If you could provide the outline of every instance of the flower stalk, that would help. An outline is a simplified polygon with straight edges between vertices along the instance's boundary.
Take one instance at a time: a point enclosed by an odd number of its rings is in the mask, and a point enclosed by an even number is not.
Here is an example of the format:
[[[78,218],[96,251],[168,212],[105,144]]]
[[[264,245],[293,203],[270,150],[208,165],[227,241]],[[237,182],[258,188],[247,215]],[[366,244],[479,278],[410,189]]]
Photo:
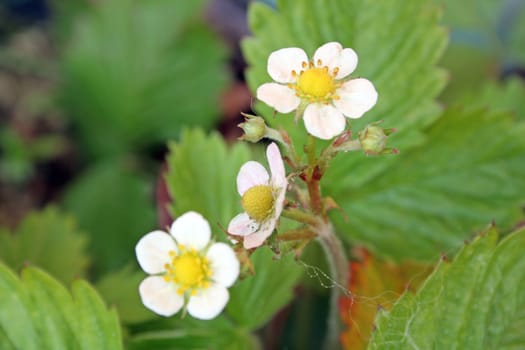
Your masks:
[[[320,186],[319,182],[322,176],[322,173],[317,163],[316,152],[316,140],[313,136],[309,136],[308,140],[308,144],[306,147],[306,151],[308,159],[308,166],[306,170],[306,179],[302,178],[305,180],[310,198],[310,204],[312,212],[315,214],[324,216]]]
[[[306,213],[301,210],[295,208],[291,208],[289,209],[285,209],[283,210],[281,215],[288,218],[298,222],[316,227],[318,223],[318,221],[316,217],[307,213]]]
[[[324,349],[335,349],[340,348],[339,339],[341,324],[339,313],[339,300],[341,296],[341,286],[347,285],[349,277],[348,261],[342,243],[337,237],[330,222],[323,222],[317,228],[318,240],[325,254],[330,270],[331,277],[334,281],[331,291],[329,312],[326,336],[324,342]]]
[[[324,349],[335,349],[339,347],[340,320],[339,313],[338,302],[341,296],[341,286],[346,286],[349,279],[349,272],[346,254],[343,245],[336,235],[332,224],[328,221],[312,216],[297,209],[288,209],[283,211],[282,215],[289,218],[308,225],[310,227],[305,230],[299,230],[279,235],[279,240],[311,239],[313,234],[316,236],[325,254],[330,271],[330,275],[334,283],[331,291],[330,300],[329,313],[326,337],[324,343]]]

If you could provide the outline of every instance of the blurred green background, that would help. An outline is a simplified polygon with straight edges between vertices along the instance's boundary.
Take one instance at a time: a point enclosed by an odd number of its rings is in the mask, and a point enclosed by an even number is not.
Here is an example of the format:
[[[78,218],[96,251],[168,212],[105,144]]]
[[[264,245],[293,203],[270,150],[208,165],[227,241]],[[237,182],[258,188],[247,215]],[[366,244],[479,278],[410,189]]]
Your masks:
[[[126,331],[132,333],[156,322],[163,323],[137,304],[136,286],[143,276],[137,269],[133,252],[137,240],[146,232],[169,223],[169,194],[163,180],[168,141],[180,141],[183,130],[190,127],[219,132],[228,142],[240,136],[240,112],[251,112],[253,101],[243,73],[247,65],[241,53],[241,40],[250,34],[247,19],[248,0],[177,1],[163,0],[135,1],[131,0],[73,1],[2,0],[0,7],[0,225],[7,240],[36,232],[40,221],[49,222],[50,234],[43,234],[43,244],[56,244],[50,238],[60,241],[74,256],[64,256],[72,268],[62,272],[50,256],[29,252],[30,256],[40,256],[31,262],[50,269],[59,280],[69,282],[75,277],[85,277],[94,282],[108,303],[127,303],[120,316],[129,327]],[[448,71],[448,84],[437,100],[443,105],[478,103],[480,99],[496,108],[509,109],[519,116],[525,116],[525,0],[467,0],[463,1],[435,0],[443,9],[442,23],[449,28],[449,44],[439,64]],[[319,348],[324,331],[328,290],[306,278],[306,282],[294,291],[299,298],[259,332],[265,348]],[[324,265],[315,246],[306,251],[305,261]],[[25,262],[6,253],[0,258],[19,269]],[[115,295],[114,285],[124,283],[129,287],[129,295]],[[58,239],[55,232],[75,231],[74,235]],[[43,211],[41,220],[27,215],[35,211]],[[273,0],[262,1],[272,7],[277,6]],[[239,161],[249,153],[239,150]]]

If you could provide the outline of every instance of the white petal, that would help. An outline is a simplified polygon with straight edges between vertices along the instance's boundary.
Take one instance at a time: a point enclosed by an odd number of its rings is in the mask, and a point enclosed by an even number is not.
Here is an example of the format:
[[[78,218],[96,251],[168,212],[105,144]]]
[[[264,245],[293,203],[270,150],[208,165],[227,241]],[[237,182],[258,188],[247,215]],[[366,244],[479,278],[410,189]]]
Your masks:
[[[284,48],[279,50],[278,50],[271,53],[268,59],[267,71],[273,80],[280,83],[286,83],[295,82],[295,77],[291,74],[293,69],[297,74],[301,71],[303,62],[308,63],[308,58],[304,50],[297,48]]]
[[[283,188],[287,186],[287,182],[286,177],[284,165],[282,157],[278,147],[273,141],[267,148],[266,154],[272,176],[272,184],[276,187]]]
[[[222,310],[223,310],[229,299],[229,294],[226,288],[218,284],[212,284],[208,289],[203,290],[197,295],[190,297],[187,307],[189,314],[198,319],[207,320],[212,319],[219,315]]]
[[[256,185],[264,185],[268,184],[269,179],[269,175],[265,168],[259,163],[255,161],[248,161],[241,167],[237,176],[237,188],[238,192],[241,196],[250,188]]]
[[[206,255],[211,264],[213,281],[225,287],[230,287],[236,280],[240,271],[240,265],[235,253],[231,247],[224,243],[214,243],[209,249]]]
[[[137,244],[135,250],[138,262],[142,269],[149,274],[157,274],[165,271],[164,265],[170,261],[169,251],[173,251],[177,252],[176,244],[171,236],[165,232],[161,231],[153,231],[141,238]]]
[[[245,236],[253,233],[259,228],[259,224],[250,218],[246,212],[239,214],[233,218],[230,222],[228,226],[228,233],[234,235],[241,236]]]
[[[337,109],[330,105],[315,104],[311,104],[306,107],[303,117],[305,126],[310,134],[321,139],[329,140],[344,131],[346,122],[344,116]]]
[[[300,98],[296,95],[296,91],[284,85],[274,83],[265,83],[258,88],[256,94],[257,98],[281,113],[288,113],[298,108],[300,102]]]
[[[341,88],[335,92],[339,95],[340,99],[333,101],[333,104],[347,117],[355,119],[359,118],[366,112],[372,108],[377,103],[378,94],[371,82],[366,79],[360,78],[351,80],[343,84]]]
[[[358,59],[357,55],[353,49],[349,48],[344,49],[340,43],[336,42],[331,42],[325,44],[317,49],[314,55],[314,62],[317,66],[318,59],[322,61],[322,66],[328,66],[331,72],[334,68],[338,68],[338,72],[335,79],[341,79],[352,73],[355,69],[357,67]]]
[[[200,250],[204,248],[209,243],[211,235],[211,230],[208,222],[201,214],[191,211],[178,217],[173,223],[170,231],[174,238],[176,239],[177,243],[193,249]]]
[[[173,315],[179,311],[182,307],[184,302],[183,297],[176,292],[176,286],[170,282],[166,282],[161,276],[150,276],[142,281],[139,287],[139,292],[142,302],[147,308],[160,315],[168,317]]]
[[[263,223],[260,229],[256,232],[245,237],[244,238],[243,245],[245,249],[250,249],[255,248],[262,245],[266,239],[270,236],[275,228],[277,222],[277,218],[272,218]]]
[[[286,191],[286,188],[282,188],[278,194],[275,200],[274,209],[274,216],[277,220],[279,218],[282,212],[284,204]]]

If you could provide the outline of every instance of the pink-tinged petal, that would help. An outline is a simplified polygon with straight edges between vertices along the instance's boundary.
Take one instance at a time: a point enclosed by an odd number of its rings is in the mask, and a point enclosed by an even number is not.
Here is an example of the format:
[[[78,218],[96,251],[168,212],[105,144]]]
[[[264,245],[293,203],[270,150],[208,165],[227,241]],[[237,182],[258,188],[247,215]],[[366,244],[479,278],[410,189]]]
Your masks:
[[[274,216],[277,220],[279,218],[282,212],[284,204],[286,191],[286,188],[282,188],[278,193],[275,200],[274,209]]]
[[[308,133],[318,138],[328,140],[338,135],[344,131],[346,123],[345,119],[342,113],[332,106],[331,105],[313,104],[309,104],[305,110],[303,117],[304,123]]]
[[[300,98],[296,96],[296,91],[284,85],[279,84],[275,83],[265,83],[258,88],[256,92],[257,99],[262,101],[276,110],[281,113],[288,113],[298,108],[300,102]]]
[[[332,72],[334,68],[338,68],[338,72],[335,77],[337,79],[341,79],[347,76],[353,72],[357,66],[358,58],[354,50],[350,48],[343,48],[341,44],[337,42],[329,42],[318,48],[314,55],[314,62],[317,66],[319,59],[323,66],[327,66]]]
[[[269,179],[269,175],[265,168],[259,163],[255,161],[248,161],[241,167],[237,176],[237,188],[238,192],[241,196],[249,189],[254,186],[259,185],[264,185],[268,184]]]
[[[347,117],[355,119],[359,118],[366,112],[372,108],[377,103],[378,94],[373,85],[369,80],[362,78],[351,80],[343,84],[336,92],[340,98],[340,99],[332,101],[337,109],[341,111]]]
[[[278,147],[273,141],[267,148],[266,154],[272,176],[271,178],[273,186],[276,187],[283,188],[287,186],[287,182],[286,177],[284,165],[282,157]]]
[[[249,235],[255,232],[259,228],[259,224],[250,218],[246,212],[239,214],[232,219],[229,224],[227,229],[229,234],[240,236],[244,236]]]
[[[263,223],[258,231],[254,233],[244,237],[243,245],[245,249],[250,249],[258,247],[262,245],[265,241],[272,233],[275,228],[277,222],[277,218],[272,218]]]
[[[188,313],[195,318],[203,320],[209,320],[214,318],[219,315],[226,305],[229,299],[229,295],[228,291],[225,287],[218,284],[213,284],[208,288],[203,290],[195,296],[190,297],[187,307]]]
[[[214,243],[209,249],[206,255],[211,264],[212,273],[211,277],[213,281],[225,287],[230,287],[236,280],[240,271],[240,265],[235,253],[231,247],[224,243]]]
[[[139,292],[142,302],[147,308],[160,315],[168,317],[173,315],[181,309],[184,303],[183,297],[176,292],[176,286],[170,282],[166,282],[161,276],[150,276],[142,281],[139,287]]]
[[[178,217],[173,223],[170,231],[172,235],[180,245],[197,250],[201,250],[207,246],[211,237],[211,230],[208,222],[201,214],[191,211]]]
[[[173,251],[177,252],[176,244],[171,236],[165,232],[161,231],[153,231],[141,238],[137,244],[135,250],[138,262],[142,269],[149,274],[157,274],[165,271],[165,264],[170,261],[169,251]]]
[[[267,70],[271,78],[275,81],[281,83],[287,83],[294,82],[296,78],[292,73],[294,70],[297,74],[301,71],[303,62],[308,63],[308,57],[303,49],[291,47],[293,48],[285,48],[272,52],[269,57],[268,60]]]

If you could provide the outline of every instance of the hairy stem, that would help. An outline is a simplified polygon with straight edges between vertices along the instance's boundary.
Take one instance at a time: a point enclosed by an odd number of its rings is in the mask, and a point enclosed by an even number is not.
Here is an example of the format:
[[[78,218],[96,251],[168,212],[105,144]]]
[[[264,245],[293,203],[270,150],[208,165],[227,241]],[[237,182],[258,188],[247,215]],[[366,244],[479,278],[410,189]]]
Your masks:
[[[317,221],[316,217],[313,216],[298,209],[291,208],[293,209],[285,209],[283,210],[281,215],[288,218],[308,225],[315,226],[317,225]]]
[[[319,181],[315,180],[312,180],[307,182],[307,186],[310,197],[310,203],[312,212],[316,214],[322,214],[322,203],[320,190]]]
[[[340,348],[339,338],[340,330],[339,300],[341,296],[341,288],[345,288],[348,283],[349,277],[349,270],[348,263],[342,243],[335,234],[332,224],[329,222],[323,222],[317,227],[318,237],[319,241],[325,253],[329,265],[331,277],[334,279],[334,285],[331,290],[329,314],[326,337],[324,343],[324,349],[336,349]]]
[[[306,182],[310,198],[310,203],[311,209],[313,213],[318,215],[323,214],[322,201],[319,183],[319,181],[322,175],[319,171],[316,159],[316,140],[313,136],[309,136],[308,143],[306,147],[306,151],[308,159],[308,165],[306,177]]]

